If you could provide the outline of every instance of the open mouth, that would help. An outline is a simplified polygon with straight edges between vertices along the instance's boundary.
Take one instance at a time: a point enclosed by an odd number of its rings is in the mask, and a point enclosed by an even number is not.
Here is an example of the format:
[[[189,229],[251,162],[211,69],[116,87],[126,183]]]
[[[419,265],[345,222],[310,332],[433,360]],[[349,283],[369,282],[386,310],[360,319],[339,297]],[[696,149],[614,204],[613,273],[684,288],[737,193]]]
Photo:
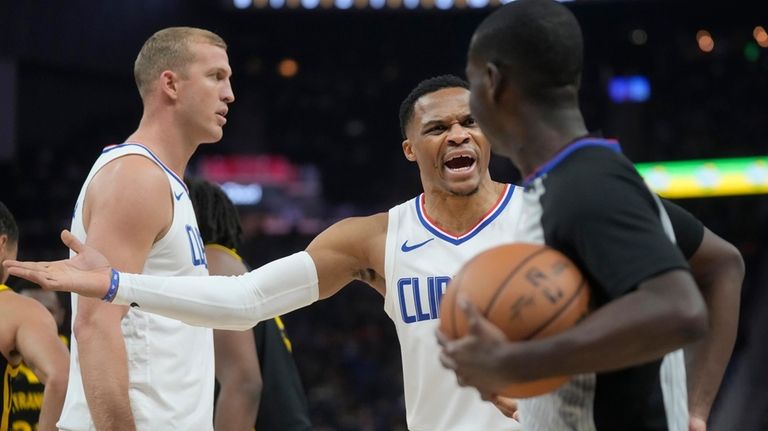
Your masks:
[[[470,170],[475,165],[476,161],[473,157],[465,155],[460,155],[451,158],[444,162],[444,166],[450,171],[455,172],[462,172]]]

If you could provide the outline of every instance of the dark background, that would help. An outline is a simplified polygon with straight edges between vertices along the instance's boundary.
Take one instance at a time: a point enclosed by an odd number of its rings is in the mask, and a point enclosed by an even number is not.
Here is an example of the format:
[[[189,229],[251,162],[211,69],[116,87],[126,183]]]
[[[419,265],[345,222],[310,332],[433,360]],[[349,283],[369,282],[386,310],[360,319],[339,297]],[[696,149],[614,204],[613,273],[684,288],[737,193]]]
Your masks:
[[[138,0],[102,2],[78,0],[63,2],[0,2],[0,171],[4,177],[0,198],[16,214],[22,231],[19,256],[23,259],[62,258],[67,252],[58,243],[58,230],[68,226],[74,202],[87,171],[103,146],[121,142],[137,125],[142,109],[132,76],[133,61],[144,40],[157,29],[173,25],[199,26],[217,32],[228,42],[236,101],[231,107],[224,139],[220,143],[202,147],[189,166],[194,174],[203,158],[217,154],[269,154],[283,156],[298,166],[311,166],[318,175],[320,207],[314,213],[321,227],[347,214],[362,215],[384,210],[420,192],[417,170],[402,157],[397,112],[399,103],[419,80],[443,73],[463,74],[466,49],[473,29],[491,9],[473,10],[237,10],[227,1]],[[568,3],[582,23],[586,45],[586,64],[581,103],[590,128],[621,139],[625,152],[636,162],[722,157],[765,155],[768,132],[768,49],[757,47],[757,60],[746,55],[755,25],[768,26],[768,5],[763,1],[581,1]],[[318,430],[404,430],[399,352],[392,325],[382,310],[382,300],[371,290],[355,283],[337,296],[286,317]],[[766,281],[768,198],[755,196],[679,200],[712,230],[738,246],[748,264],[738,342],[709,427],[713,430],[768,430],[768,374],[761,368],[768,360],[763,334],[768,326]],[[253,266],[304,248],[312,236],[296,228],[280,236],[266,234],[260,223],[265,214],[257,207],[242,207],[249,239],[242,252]],[[651,81],[652,95],[646,103],[613,104],[605,89],[611,76],[643,74]],[[519,176],[506,160],[493,159],[492,174],[498,180],[515,181]],[[299,63],[298,75],[288,80],[277,74],[277,63],[288,56]],[[704,54],[696,44],[696,31],[707,29],[715,39],[715,51]],[[632,44],[629,34],[642,28],[649,37],[644,45]]]

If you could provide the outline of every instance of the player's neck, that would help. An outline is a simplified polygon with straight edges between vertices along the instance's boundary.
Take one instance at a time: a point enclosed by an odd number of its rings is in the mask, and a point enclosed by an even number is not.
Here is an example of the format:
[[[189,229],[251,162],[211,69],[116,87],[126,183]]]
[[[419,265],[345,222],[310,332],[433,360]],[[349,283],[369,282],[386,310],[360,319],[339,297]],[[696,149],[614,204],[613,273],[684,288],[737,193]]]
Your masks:
[[[437,192],[425,192],[424,209],[428,218],[442,229],[451,234],[458,235],[464,234],[477,224],[497,203],[506,189],[506,185],[489,180],[482,181],[477,191],[471,195],[461,196]]]
[[[183,178],[186,167],[198,145],[193,143],[181,132],[181,128],[169,126],[164,122],[147,120],[145,116],[142,120],[137,130],[127,138],[127,141],[138,143],[145,146],[151,151],[170,169],[179,176]]]

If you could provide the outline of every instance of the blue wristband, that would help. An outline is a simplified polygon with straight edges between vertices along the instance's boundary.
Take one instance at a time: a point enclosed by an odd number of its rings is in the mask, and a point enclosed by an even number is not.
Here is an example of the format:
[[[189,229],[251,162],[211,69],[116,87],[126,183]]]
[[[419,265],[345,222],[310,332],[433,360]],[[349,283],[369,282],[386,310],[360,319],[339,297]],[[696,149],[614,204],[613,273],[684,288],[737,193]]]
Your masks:
[[[114,269],[111,269],[111,277],[110,286],[106,294],[102,299],[105,302],[110,303],[116,296],[119,285],[119,272]]]

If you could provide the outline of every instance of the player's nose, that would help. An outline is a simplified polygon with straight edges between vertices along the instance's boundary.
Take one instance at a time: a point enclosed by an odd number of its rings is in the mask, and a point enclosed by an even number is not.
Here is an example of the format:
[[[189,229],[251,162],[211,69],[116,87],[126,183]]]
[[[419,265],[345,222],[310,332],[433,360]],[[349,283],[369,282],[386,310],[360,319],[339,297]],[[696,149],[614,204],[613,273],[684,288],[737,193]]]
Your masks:
[[[463,144],[469,142],[470,138],[470,135],[466,128],[459,124],[454,124],[449,127],[447,140],[448,139],[450,143],[457,145]]]
[[[230,103],[234,102],[235,98],[235,96],[230,82],[228,80],[226,84],[224,87],[222,96],[221,100],[225,102],[226,103]]]

